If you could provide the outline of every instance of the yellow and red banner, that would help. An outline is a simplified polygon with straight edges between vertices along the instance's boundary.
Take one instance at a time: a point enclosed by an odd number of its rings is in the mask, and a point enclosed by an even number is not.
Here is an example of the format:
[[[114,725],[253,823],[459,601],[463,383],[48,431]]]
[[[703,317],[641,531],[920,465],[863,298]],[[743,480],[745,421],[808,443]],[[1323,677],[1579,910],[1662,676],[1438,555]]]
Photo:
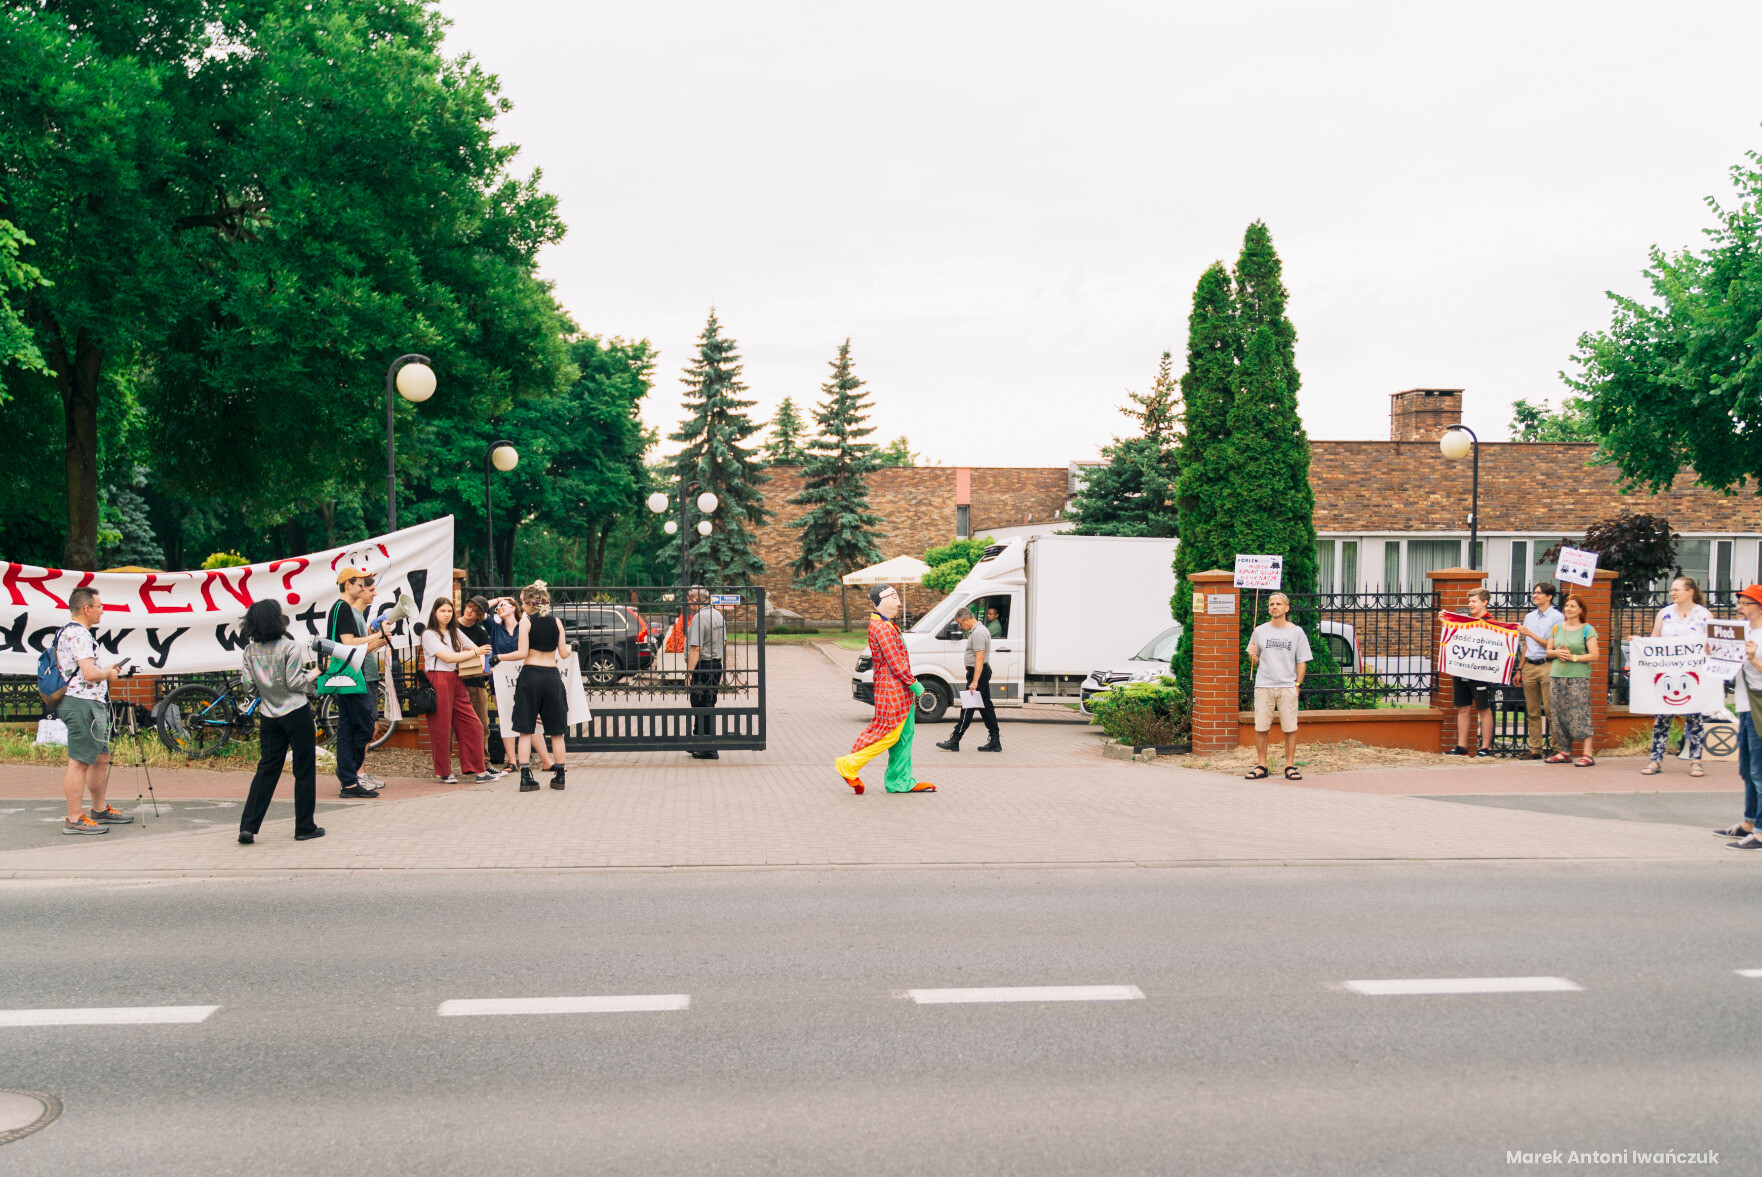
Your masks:
[[[1510,683],[1522,639],[1516,624],[1498,621],[1490,617],[1475,618],[1470,615],[1444,612],[1440,645],[1439,670],[1456,678],[1493,683]]]

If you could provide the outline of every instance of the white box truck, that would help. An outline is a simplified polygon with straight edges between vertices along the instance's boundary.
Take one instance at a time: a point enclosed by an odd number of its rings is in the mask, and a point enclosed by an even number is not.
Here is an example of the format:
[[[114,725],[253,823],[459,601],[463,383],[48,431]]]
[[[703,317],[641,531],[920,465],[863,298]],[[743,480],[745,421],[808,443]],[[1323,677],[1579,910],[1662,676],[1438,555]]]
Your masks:
[[[995,608],[1000,631],[992,644],[992,697],[1000,706],[1020,705],[1030,696],[1063,696],[1075,701],[1083,681],[1101,661],[1134,649],[1171,624],[1175,540],[1168,538],[1084,537],[1052,534],[1015,538],[991,548],[957,587],[903,635],[916,677],[925,689],[917,713],[919,722],[936,722],[948,712],[965,682],[963,634],[954,620],[958,609],[976,609],[981,616]],[[852,688],[855,699],[873,701],[872,673],[866,653],[859,661]]]

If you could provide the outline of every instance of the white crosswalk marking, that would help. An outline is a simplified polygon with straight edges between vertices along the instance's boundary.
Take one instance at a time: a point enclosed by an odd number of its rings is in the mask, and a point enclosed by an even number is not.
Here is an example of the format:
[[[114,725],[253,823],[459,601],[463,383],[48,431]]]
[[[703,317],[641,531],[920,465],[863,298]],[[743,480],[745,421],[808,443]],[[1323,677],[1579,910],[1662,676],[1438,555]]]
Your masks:
[[[1091,985],[1087,986],[1063,986],[915,989],[907,990],[906,994],[917,1004],[936,1004],[1144,1000],[1144,993],[1135,985]]]
[[[202,1022],[219,1009],[218,1005],[170,1006],[0,1010],[0,1027],[83,1025],[183,1024]]]
[[[1363,995],[1438,995],[1581,991],[1582,987],[1571,981],[1561,977],[1524,977],[1436,978],[1373,980],[1350,980],[1345,983],[1346,988]]]
[[[691,998],[685,994],[652,995],[573,996],[534,998],[483,999],[457,999],[442,1002],[437,1011],[441,1017],[532,1015],[578,1013],[654,1012],[686,1010]]]
[[[1735,971],[1737,975],[1749,978],[1762,978],[1762,969],[1739,969]]]

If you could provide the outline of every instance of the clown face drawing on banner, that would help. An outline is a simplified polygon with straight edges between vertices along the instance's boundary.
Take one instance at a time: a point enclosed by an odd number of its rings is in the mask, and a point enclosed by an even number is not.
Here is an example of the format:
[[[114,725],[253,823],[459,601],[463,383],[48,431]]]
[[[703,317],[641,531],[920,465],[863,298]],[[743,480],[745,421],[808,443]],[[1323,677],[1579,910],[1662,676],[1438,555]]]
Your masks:
[[[1717,671],[1708,666],[1705,638],[1636,638],[1631,641],[1629,652],[1631,672],[1630,712],[1642,714],[1707,714],[1719,711],[1723,704],[1723,682]]]

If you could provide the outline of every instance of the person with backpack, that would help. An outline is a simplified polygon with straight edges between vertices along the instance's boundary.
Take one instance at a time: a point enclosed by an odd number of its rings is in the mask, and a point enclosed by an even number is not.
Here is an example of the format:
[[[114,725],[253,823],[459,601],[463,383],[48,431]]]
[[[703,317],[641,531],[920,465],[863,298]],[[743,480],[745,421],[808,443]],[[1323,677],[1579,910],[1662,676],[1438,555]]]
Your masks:
[[[315,822],[316,787],[315,720],[309,696],[317,669],[305,667],[306,647],[288,635],[286,617],[277,601],[259,600],[248,608],[240,630],[247,643],[242,658],[242,676],[261,700],[257,712],[261,755],[241,815],[239,843],[254,844],[286,762],[290,757],[294,781],[295,840],[310,840],[326,834]]]
[[[108,805],[106,796],[110,751],[108,685],[122,677],[118,667],[99,667],[95,631],[104,610],[97,590],[83,586],[73,590],[68,600],[72,621],[61,628],[51,641],[50,673],[39,673],[39,691],[47,685],[46,702],[61,692],[55,709],[68,728],[68,761],[63,780],[67,811],[61,831],[69,835],[106,835],[111,825],[129,824],[134,818]],[[91,798],[90,813],[81,808],[87,792]],[[64,685],[55,687],[57,676]]]
[[[378,659],[373,654],[390,644],[384,634],[372,631],[365,612],[371,607],[375,582],[370,572],[347,566],[338,572],[336,579],[341,597],[328,612],[324,637],[343,645],[366,645],[368,656],[360,672],[360,685],[335,688],[325,686],[325,675],[320,678],[319,692],[335,696],[337,725],[335,751],[341,798],[377,798],[384,781],[360,771],[375,722],[375,699],[372,684],[380,678]]]

